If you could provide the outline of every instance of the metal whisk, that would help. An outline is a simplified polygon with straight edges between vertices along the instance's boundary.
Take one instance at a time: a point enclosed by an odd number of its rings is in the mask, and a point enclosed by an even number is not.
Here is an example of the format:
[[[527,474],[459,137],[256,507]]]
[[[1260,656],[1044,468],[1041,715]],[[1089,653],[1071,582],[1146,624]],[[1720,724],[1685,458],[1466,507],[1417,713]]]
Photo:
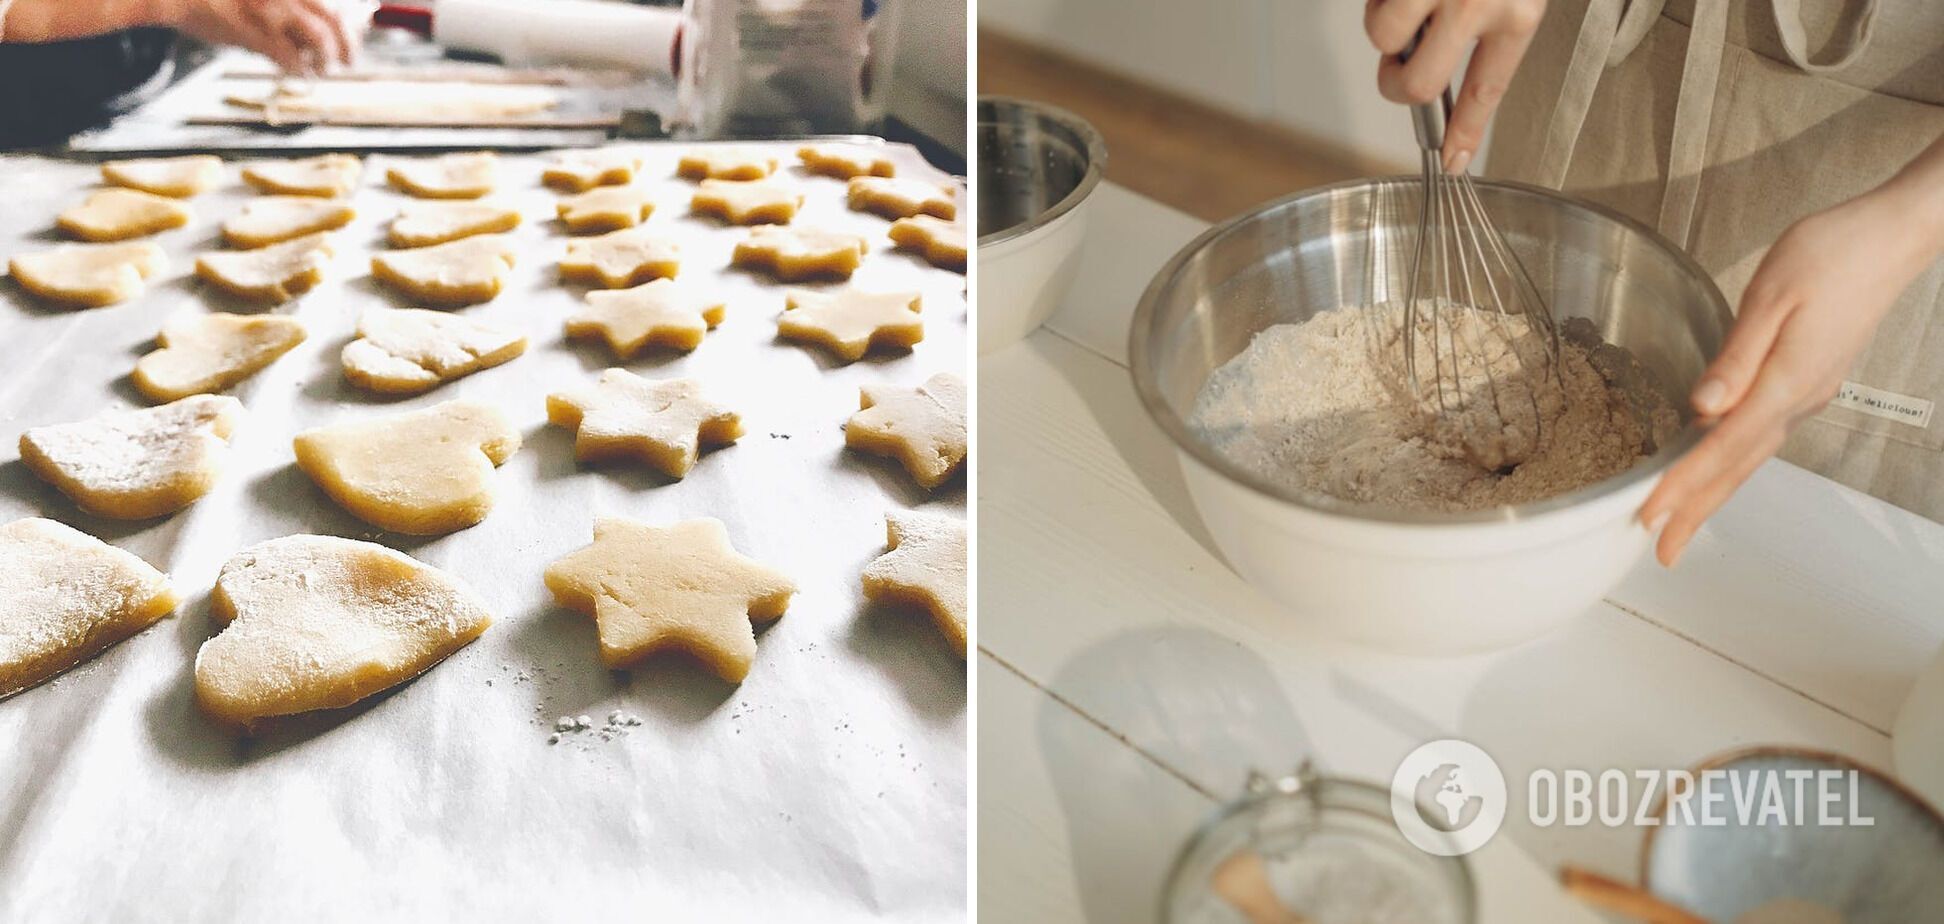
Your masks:
[[[1549,411],[1539,398],[1542,377],[1559,377],[1559,333],[1548,305],[1483,207],[1468,172],[1446,173],[1441,160],[1445,124],[1453,102],[1448,88],[1439,100],[1411,108],[1421,152],[1422,182],[1415,237],[1410,239],[1401,335],[1404,372],[1410,395],[1435,417],[1435,434],[1459,446],[1467,457],[1484,468],[1506,472],[1537,450]],[[1388,205],[1379,188],[1371,216],[1373,268],[1378,257],[1380,220]],[[1431,366],[1428,383],[1419,367],[1428,358]],[[1432,338],[1427,351],[1418,342],[1423,334]],[[1373,269],[1372,302],[1378,298]]]

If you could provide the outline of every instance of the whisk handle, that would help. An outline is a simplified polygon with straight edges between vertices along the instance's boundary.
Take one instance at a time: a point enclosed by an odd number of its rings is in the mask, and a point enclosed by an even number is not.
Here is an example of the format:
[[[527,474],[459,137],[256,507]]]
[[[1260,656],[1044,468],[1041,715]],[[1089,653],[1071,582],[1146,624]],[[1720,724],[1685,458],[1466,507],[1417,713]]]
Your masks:
[[[1438,99],[1427,103],[1412,106],[1412,116],[1418,142],[1423,150],[1435,152],[1442,150],[1446,123],[1453,105],[1451,92],[1448,85]],[[1421,25],[1418,31],[1398,54],[1399,62],[1408,61],[1414,52],[1425,28]]]

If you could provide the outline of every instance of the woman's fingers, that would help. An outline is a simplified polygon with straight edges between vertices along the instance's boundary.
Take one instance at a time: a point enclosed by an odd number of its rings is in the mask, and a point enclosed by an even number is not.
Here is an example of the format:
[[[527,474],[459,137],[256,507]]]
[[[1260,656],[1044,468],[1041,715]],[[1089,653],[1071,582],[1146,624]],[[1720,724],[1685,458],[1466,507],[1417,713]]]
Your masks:
[[[1395,56],[1409,44],[1437,4],[1437,0],[1372,0],[1366,5],[1365,31],[1375,47],[1386,56]]]
[[[1443,11],[1431,18],[1416,46],[1400,67],[1380,71],[1380,92],[1391,101],[1413,104],[1427,103],[1438,98],[1450,84],[1463,58],[1477,36],[1476,30],[1456,16]]]
[[[333,39],[330,59],[339,65],[347,67],[354,63],[358,49],[358,40],[356,32],[337,2],[333,0],[301,0],[312,15],[323,19]]]
[[[1762,463],[1779,449],[1784,439],[1784,430],[1778,426],[1769,429],[1754,438],[1752,442],[1734,447],[1738,455],[1724,467],[1716,471],[1712,480],[1700,486],[1670,517],[1657,542],[1656,554],[1659,561],[1670,567],[1676,564],[1700,526],[1722,506]]]
[[[1640,519],[1649,529],[1661,532],[1659,551],[1663,564],[1671,564],[1697,528],[1761,463],[1779,447],[1796,415],[1797,402],[1788,380],[1790,373],[1771,364],[1744,400],[1716,424],[1688,455],[1671,467],[1641,508]]]
[[[1531,32],[1489,35],[1482,38],[1466,69],[1465,77],[1452,114],[1446,126],[1442,158],[1446,172],[1461,173],[1466,169],[1482,140],[1485,130],[1510,83],[1531,40]]]

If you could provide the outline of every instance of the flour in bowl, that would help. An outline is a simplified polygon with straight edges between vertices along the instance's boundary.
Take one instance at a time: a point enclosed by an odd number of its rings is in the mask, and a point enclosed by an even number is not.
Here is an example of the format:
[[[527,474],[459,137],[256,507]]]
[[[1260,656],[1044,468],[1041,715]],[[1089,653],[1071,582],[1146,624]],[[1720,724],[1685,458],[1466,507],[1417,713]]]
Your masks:
[[[1561,324],[1557,375],[1551,375],[1547,341],[1518,318],[1447,307],[1432,321],[1430,312],[1419,312],[1416,342],[1419,389],[1413,396],[1402,368],[1401,307],[1328,311],[1300,323],[1274,325],[1258,333],[1246,349],[1212,373],[1197,397],[1188,425],[1206,445],[1238,466],[1269,482],[1309,493],[1409,510],[1456,512],[1527,503],[1568,492],[1618,474],[1649,456],[1679,430],[1681,418],[1631,353],[1602,342],[1590,321],[1574,318]],[[1452,338],[1464,345],[1455,377],[1446,364],[1445,413],[1439,414],[1437,362],[1450,363]]]

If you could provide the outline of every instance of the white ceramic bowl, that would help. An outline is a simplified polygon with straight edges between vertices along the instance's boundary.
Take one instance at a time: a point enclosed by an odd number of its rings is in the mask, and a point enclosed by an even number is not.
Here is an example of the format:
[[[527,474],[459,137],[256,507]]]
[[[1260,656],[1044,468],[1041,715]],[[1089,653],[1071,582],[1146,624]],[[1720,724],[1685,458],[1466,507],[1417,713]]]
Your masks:
[[[1060,303],[1071,285],[1085,233],[1089,199],[1103,171],[1107,154],[1098,133],[1084,120],[1055,106],[987,95],[979,100],[978,224],[977,258],[979,267],[978,341],[981,354],[1015,343],[1039,327]]]
[[[1256,477],[1204,446],[1184,423],[1208,374],[1241,351],[1257,332],[1273,324],[1302,320],[1320,312],[1365,304],[1372,196],[1414,189],[1414,182],[1400,178],[1321,187],[1271,204],[1205,232],[1163,267],[1142,298],[1133,323],[1130,356],[1136,386],[1150,413],[1176,443],[1187,488],[1227,562],[1245,579],[1301,617],[1381,648],[1417,653],[1448,654],[1501,648],[1529,640],[1587,610],[1638,561],[1650,543],[1636,512],[1665,469],[1700,438],[1694,425],[1628,472],[1561,496],[1517,507],[1463,514],[1420,513],[1303,493]],[[1731,316],[1721,294],[1701,267],[1653,231],[1623,216],[1532,186],[1478,182],[1478,196],[1558,318],[1589,317],[1605,340],[1631,350],[1677,408],[1687,408],[1685,396],[1720,345]],[[1387,211],[1407,222],[1414,211]]]

